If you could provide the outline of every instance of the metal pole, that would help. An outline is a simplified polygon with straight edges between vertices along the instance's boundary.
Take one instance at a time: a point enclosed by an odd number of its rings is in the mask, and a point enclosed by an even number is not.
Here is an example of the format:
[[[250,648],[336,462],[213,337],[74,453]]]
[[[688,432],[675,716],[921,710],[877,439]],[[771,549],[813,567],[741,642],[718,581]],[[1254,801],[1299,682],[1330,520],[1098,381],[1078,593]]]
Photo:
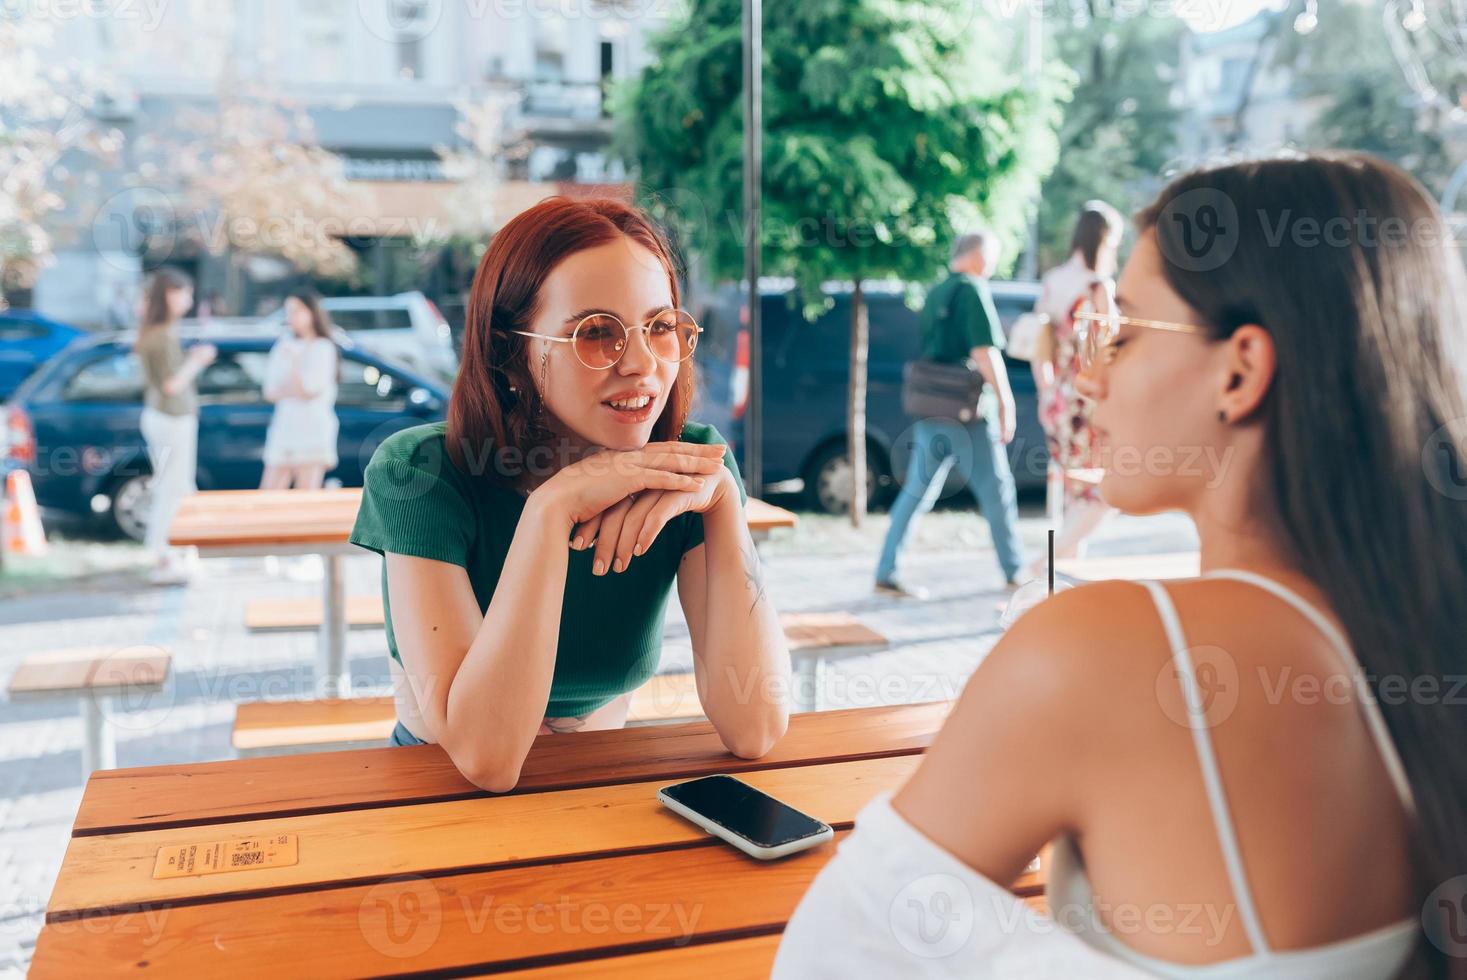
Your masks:
[[[762,0],[743,0],[743,167],[744,269],[748,310],[749,366],[748,399],[744,419],[744,476],[748,492],[754,496],[762,495],[762,353],[761,307],[759,290],[762,165]]]
[[[1033,91],[1038,89],[1043,61],[1043,3],[1028,4],[1029,14],[1026,35],[1026,52],[1024,76],[1026,87]],[[1020,279],[1038,279],[1038,260],[1039,230],[1038,201],[1035,201],[1036,211],[1029,224],[1026,247],[1021,265],[1017,272]]]

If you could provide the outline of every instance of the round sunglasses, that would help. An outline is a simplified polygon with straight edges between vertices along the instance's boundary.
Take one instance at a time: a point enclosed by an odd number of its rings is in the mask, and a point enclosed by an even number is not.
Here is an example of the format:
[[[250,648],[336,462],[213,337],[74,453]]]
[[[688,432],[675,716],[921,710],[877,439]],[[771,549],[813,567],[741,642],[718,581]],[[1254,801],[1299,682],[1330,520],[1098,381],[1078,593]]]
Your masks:
[[[629,328],[613,314],[602,312],[591,313],[578,321],[571,336],[563,337],[526,331],[514,330],[509,332],[521,336],[557,343],[569,343],[581,364],[593,370],[606,370],[618,363],[630,345],[630,333],[634,330],[644,331],[649,348],[655,357],[667,363],[678,363],[687,359],[693,354],[702,329],[686,310],[670,308],[659,312],[643,324]]]

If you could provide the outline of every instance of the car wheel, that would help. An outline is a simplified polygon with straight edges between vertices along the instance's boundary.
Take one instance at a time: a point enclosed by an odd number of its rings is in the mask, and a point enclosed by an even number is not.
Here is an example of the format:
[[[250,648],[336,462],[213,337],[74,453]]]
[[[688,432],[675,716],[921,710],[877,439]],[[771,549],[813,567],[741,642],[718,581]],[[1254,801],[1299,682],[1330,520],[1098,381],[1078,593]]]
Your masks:
[[[124,478],[113,484],[109,492],[110,507],[107,513],[112,526],[119,533],[138,542],[144,541],[148,511],[151,500],[151,474],[141,474]]]
[[[845,444],[835,443],[820,451],[807,469],[805,481],[807,502],[813,509],[831,514],[845,514],[849,512],[853,485],[852,470]],[[868,445],[866,466],[868,510],[877,503],[883,489],[883,470],[878,451]]]

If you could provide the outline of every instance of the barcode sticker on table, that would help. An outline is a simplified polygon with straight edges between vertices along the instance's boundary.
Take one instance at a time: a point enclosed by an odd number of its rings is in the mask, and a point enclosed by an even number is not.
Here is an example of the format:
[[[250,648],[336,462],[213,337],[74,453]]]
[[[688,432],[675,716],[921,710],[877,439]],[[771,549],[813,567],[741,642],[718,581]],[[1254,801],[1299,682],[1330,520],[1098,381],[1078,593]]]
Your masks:
[[[282,834],[271,836],[159,847],[153,875],[154,879],[160,879],[294,865],[298,862],[298,834]]]

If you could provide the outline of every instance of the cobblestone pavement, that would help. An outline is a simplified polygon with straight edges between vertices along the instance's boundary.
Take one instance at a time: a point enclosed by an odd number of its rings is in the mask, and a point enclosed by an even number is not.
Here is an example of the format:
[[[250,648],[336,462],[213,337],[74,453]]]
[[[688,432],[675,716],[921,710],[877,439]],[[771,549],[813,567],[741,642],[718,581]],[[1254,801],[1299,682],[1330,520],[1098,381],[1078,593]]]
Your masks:
[[[318,595],[312,560],[252,559],[203,560],[186,588],[116,588],[12,598],[0,603],[0,678],[8,678],[25,654],[62,647],[159,645],[174,651],[173,679],[166,692],[136,711],[114,713],[118,764],[126,767],[232,758],[230,733],[235,701],[310,696],[317,638],[311,633],[248,633],[243,626],[244,603],[254,598]],[[1006,597],[984,521],[971,511],[949,510],[933,513],[914,529],[903,567],[908,577],[932,590],[928,601],[901,601],[873,594],[872,574],[887,518],[876,514],[855,530],[843,519],[803,514],[799,529],[779,533],[763,547],[769,591],[781,611],[847,611],[890,638],[889,650],[833,662],[822,676],[822,708],[953,698],[998,636],[998,610]],[[73,702],[11,703],[0,699],[0,976],[20,975],[26,968],[82,792],[78,707]],[[1094,538],[1090,554],[1174,551],[1196,546],[1191,526],[1179,516],[1111,519]],[[390,693],[384,634],[378,628],[349,631],[348,652],[355,695]],[[673,601],[666,626],[662,671],[691,668],[686,627]],[[346,561],[348,594],[367,594],[378,589],[379,559],[366,554]],[[1029,505],[1022,512],[1022,536],[1032,552],[1042,547],[1045,523],[1038,507]]]

